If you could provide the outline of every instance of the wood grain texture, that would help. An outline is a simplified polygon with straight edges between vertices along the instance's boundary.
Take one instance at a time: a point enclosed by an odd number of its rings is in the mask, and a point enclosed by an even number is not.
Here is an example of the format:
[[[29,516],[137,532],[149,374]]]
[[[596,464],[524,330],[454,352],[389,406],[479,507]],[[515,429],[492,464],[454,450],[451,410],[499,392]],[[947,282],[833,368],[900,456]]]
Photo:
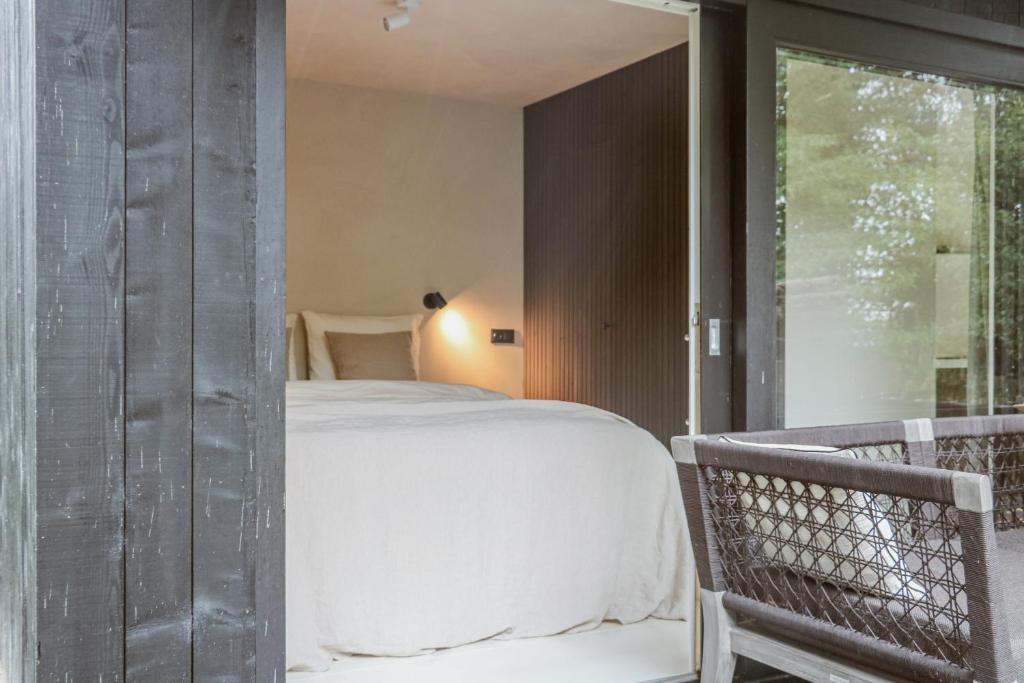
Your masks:
[[[685,44],[525,108],[525,390],[528,398],[557,399],[591,404],[628,417],[667,444],[671,436],[686,433],[688,360],[687,355],[687,48]]]
[[[125,424],[126,492],[125,619],[126,623],[125,664],[127,681],[191,681],[192,597],[191,593],[192,425],[192,107],[192,3],[167,3],[160,0],[127,0],[126,203],[126,413]]]
[[[1024,26],[1024,0],[902,0],[909,3],[964,15],[1016,26]]]
[[[700,387],[700,432],[719,433],[731,430],[733,423],[733,299],[737,295],[733,269],[733,236],[736,231],[742,236],[745,219],[743,196],[742,157],[743,145],[734,143],[744,124],[736,118],[736,100],[742,101],[743,79],[743,14],[733,9],[705,7],[701,15],[701,116],[701,247],[701,302],[702,336]],[[709,323],[711,319],[720,319],[721,355],[711,356],[708,351]]]
[[[257,367],[256,501],[255,538],[256,547],[256,663],[255,680],[259,683],[284,683],[285,675],[285,400],[284,390],[286,375],[285,328],[285,0],[258,0],[256,24],[256,174],[257,187],[255,281],[255,355]]]
[[[260,363],[257,336],[266,324],[256,310],[257,268],[256,32],[257,0],[231,0],[221,3],[194,3],[194,261],[193,606],[194,614],[193,675],[197,680],[252,681],[256,663],[257,463],[260,458]]]
[[[15,0],[0,4],[0,320],[4,321],[0,333],[0,626],[0,680],[33,683],[35,679],[36,606],[35,517],[35,224],[35,91],[34,84],[35,32],[33,0]]]
[[[38,681],[119,681],[124,679],[123,530],[124,490],[124,21],[123,2],[104,0],[73,2],[42,0],[36,4],[37,204],[37,394],[38,634],[39,640]]]

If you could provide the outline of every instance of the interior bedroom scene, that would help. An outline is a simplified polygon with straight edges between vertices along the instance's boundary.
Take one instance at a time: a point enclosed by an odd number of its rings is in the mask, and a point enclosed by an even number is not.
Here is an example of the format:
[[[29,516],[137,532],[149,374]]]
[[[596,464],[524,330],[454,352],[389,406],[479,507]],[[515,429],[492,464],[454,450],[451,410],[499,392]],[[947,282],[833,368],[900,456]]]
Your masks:
[[[388,681],[574,681],[632,683],[695,680],[697,665],[696,575],[670,439],[689,430],[690,56],[690,4],[599,0],[291,0],[287,6],[287,659],[290,681],[365,683]]]

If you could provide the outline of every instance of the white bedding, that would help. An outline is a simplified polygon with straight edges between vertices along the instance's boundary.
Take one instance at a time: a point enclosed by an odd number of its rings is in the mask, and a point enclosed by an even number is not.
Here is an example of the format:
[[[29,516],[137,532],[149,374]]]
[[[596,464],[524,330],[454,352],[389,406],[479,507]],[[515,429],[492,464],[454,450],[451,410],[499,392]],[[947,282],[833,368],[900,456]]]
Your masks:
[[[289,382],[287,432],[287,652],[289,669],[326,669],[332,654],[411,655],[486,639],[538,636],[597,627],[604,619],[630,623],[647,618],[686,619],[693,617],[693,567],[675,467],[668,452],[649,434],[611,413],[573,403],[515,400],[474,387],[415,382]]]

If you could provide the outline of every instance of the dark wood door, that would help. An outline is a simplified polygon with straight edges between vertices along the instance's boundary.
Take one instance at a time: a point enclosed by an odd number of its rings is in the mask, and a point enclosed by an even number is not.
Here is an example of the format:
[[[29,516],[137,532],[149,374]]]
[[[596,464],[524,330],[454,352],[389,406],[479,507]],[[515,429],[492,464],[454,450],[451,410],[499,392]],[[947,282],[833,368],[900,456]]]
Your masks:
[[[687,45],[682,45],[525,108],[525,315],[526,393],[527,397],[574,401],[602,407],[631,419],[663,441],[687,432],[687,205]]]

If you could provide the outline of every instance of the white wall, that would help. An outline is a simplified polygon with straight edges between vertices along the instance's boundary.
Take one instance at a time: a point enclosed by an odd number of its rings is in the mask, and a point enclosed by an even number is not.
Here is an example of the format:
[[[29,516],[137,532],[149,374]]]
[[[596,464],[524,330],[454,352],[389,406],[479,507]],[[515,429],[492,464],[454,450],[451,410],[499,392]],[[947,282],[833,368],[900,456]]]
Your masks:
[[[523,178],[521,109],[394,93],[304,81],[288,81],[287,189],[288,209],[287,306],[290,312],[306,309],[346,314],[387,315],[423,312],[422,294],[438,289],[450,301],[446,310],[428,317],[422,331],[421,380],[470,383],[521,396],[523,383],[523,348],[490,345],[490,327],[523,329]]]

